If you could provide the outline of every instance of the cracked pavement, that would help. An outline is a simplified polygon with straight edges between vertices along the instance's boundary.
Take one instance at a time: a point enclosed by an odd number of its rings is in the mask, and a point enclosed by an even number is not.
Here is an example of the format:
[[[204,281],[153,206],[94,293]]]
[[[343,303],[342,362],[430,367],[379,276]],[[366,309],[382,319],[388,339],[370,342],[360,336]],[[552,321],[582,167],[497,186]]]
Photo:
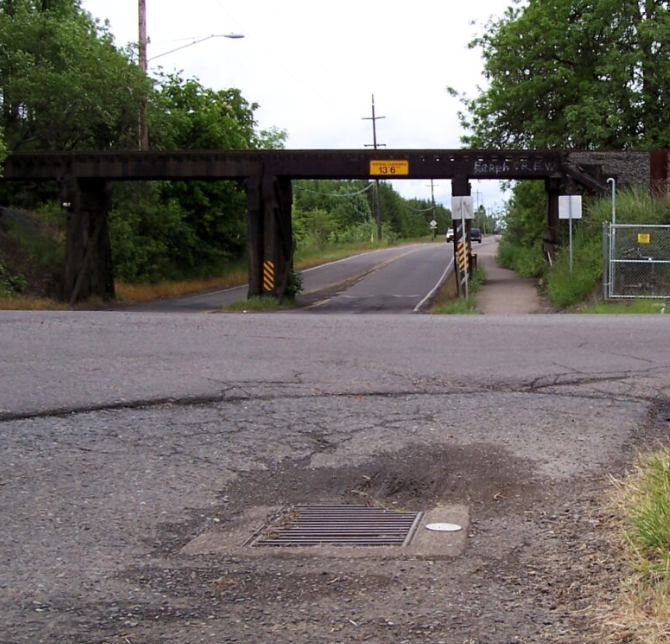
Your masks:
[[[2,644],[160,644],[208,642],[444,642],[460,644],[603,641],[590,607],[613,596],[619,567],[607,543],[605,501],[611,475],[622,475],[637,450],[667,439],[670,374],[670,324],[664,316],[514,316],[496,317],[236,315],[164,315],[117,313],[2,313],[0,319],[0,627]],[[385,556],[247,550],[230,535],[249,534],[257,527],[248,511],[316,501],[359,503],[367,499],[395,508],[467,507],[470,520],[464,552],[409,557],[399,549]]]

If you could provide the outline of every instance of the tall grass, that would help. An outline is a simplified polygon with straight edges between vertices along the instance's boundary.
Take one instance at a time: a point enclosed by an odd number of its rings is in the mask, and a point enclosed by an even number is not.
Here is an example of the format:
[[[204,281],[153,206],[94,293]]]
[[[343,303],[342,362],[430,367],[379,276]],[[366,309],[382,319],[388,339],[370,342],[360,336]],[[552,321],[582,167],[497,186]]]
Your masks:
[[[546,292],[553,303],[565,308],[581,302],[590,294],[600,288],[602,277],[602,224],[611,221],[611,201],[608,197],[586,202],[584,219],[578,222],[573,222],[574,229],[573,244],[573,273],[570,272],[569,259],[569,248],[566,242],[560,250],[552,267],[547,268],[544,274]],[[628,189],[620,192],[617,196],[617,223],[626,224],[670,224],[670,197],[662,199],[651,198],[645,191]],[[564,238],[568,239],[566,229]]]
[[[468,297],[458,297],[454,299],[438,297],[436,304],[431,311],[431,313],[438,314],[461,315],[472,315],[478,313],[478,301],[477,294],[486,278],[486,273],[482,267],[477,267],[472,278],[469,283],[468,292]]]
[[[540,244],[530,247],[521,246],[506,238],[503,238],[499,245],[497,255],[497,260],[500,266],[513,270],[520,276],[524,278],[536,278],[542,276],[546,268],[546,264]]]
[[[64,241],[55,227],[43,223],[38,219],[33,219],[26,215],[25,219],[11,219],[7,225],[7,229],[20,249],[25,253],[35,262],[41,266],[53,267],[61,265],[64,257]]]
[[[640,457],[634,472],[625,481],[617,481],[616,511],[622,527],[621,550],[628,565],[629,575],[622,583],[622,591],[618,607],[618,619],[637,633],[636,641],[646,644],[657,644],[670,641],[670,449],[666,448],[654,453]]]

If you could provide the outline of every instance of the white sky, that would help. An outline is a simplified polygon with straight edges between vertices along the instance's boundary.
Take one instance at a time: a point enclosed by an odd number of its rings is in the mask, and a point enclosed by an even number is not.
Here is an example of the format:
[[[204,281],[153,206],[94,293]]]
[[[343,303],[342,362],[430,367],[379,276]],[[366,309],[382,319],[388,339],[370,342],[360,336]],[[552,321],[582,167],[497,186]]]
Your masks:
[[[245,39],[213,38],[149,62],[152,69],[160,65],[167,71],[181,70],[186,77],[195,77],[212,90],[237,86],[247,100],[261,105],[255,114],[261,128],[275,126],[288,132],[287,149],[356,149],[372,142],[371,121],[361,118],[371,116],[371,94],[375,95],[377,115],[387,117],[377,122],[377,139],[390,148],[460,148],[461,131],[456,114],[461,104],[445,91],[449,85],[472,96],[483,82],[480,51],[467,49],[467,43],[481,30],[491,15],[502,15],[510,0],[341,0],[332,3],[319,0],[146,0],[149,58],[211,34],[244,33]],[[82,0],[83,7],[98,19],[109,21],[118,46],[138,40],[138,0]],[[472,182],[476,199],[491,211],[502,199],[497,181]],[[394,187],[406,197],[430,198],[429,181],[395,181]],[[450,181],[436,181],[436,201],[449,205]]]

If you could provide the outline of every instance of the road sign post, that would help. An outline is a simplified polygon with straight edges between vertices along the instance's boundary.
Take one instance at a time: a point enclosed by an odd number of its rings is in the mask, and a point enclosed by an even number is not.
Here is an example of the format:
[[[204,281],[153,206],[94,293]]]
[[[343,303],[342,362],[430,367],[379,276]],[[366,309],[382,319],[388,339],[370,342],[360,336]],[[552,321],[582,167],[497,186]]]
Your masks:
[[[456,196],[452,198],[452,216],[456,221],[460,220],[458,236],[455,229],[456,249],[456,257],[458,269],[459,285],[459,293],[469,297],[469,257],[467,239],[466,220],[470,220],[474,218],[473,200],[471,196]]]
[[[570,273],[573,273],[573,227],[572,225],[573,219],[582,219],[582,199],[581,195],[572,195],[568,196],[559,196],[559,219],[569,219],[569,259]]]

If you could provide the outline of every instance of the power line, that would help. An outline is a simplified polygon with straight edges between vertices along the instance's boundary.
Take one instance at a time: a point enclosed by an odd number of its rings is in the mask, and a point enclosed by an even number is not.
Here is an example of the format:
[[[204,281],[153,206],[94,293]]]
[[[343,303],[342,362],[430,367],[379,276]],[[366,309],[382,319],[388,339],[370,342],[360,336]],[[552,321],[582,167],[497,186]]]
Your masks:
[[[373,187],[373,184],[368,184],[365,188],[353,193],[325,193],[318,191],[305,188],[299,186],[295,186],[296,190],[302,191],[329,197],[351,197],[359,195]]]

